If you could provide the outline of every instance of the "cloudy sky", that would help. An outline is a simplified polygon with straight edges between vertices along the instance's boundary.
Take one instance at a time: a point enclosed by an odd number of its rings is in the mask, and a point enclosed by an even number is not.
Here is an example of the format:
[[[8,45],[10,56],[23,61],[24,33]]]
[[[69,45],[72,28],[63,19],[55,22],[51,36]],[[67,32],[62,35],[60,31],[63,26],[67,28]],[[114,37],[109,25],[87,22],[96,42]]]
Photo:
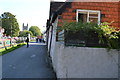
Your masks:
[[[20,26],[20,29],[22,29],[22,25],[24,22],[26,26],[28,22],[30,28],[30,26],[37,26],[42,30],[40,31],[44,31],[45,29],[45,27],[42,27],[46,25],[46,20],[47,20],[49,16],[50,0],[0,0],[0,14],[3,14],[5,12],[9,12],[15,15],[16,15],[16,17]],[[53,0],[56,1],[66,1],[64,0]]]

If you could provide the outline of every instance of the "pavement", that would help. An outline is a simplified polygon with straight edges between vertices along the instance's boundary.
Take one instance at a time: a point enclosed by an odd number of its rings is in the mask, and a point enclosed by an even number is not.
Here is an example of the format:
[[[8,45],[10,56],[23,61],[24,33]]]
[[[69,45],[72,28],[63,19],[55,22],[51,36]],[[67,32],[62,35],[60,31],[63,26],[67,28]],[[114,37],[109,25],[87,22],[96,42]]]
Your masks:
[[[26,45],[20,48],[13,51],[2,56],[2,78],[55,78],[55,74],[51,68],[47,65],[46,58],[46,45],[42,43],[28,43],[30,44],[29,48],[26,48]]]

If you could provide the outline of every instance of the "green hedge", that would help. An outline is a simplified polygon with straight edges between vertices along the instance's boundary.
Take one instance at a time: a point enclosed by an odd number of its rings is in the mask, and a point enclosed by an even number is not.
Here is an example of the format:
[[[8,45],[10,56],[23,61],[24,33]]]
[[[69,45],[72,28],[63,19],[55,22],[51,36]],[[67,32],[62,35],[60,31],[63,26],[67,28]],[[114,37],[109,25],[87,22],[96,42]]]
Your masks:
[[[68,45],[72,45],[76,46],[74,45],[78,46],[80,45],[88,47],[106,47],[110,49],[120,49],[120,27],[119,29],[115,27],[111,26],[110,27],[111,23],[107,23],[107,22],[102,23],[99,25],[95,23],[90,23],[76,22],[78,23],[74,22],[66,23],[68,22],[64,23],[62,27],[60,28],[65,30],[65,44]]]
[[[0,52],[0,56],[10,52],[15,50],[16,49],[17,49],[27,44],[23,43],[20,43],[20,44],[15,45],[11,47],[9,47],[6,49],[1,49]]]

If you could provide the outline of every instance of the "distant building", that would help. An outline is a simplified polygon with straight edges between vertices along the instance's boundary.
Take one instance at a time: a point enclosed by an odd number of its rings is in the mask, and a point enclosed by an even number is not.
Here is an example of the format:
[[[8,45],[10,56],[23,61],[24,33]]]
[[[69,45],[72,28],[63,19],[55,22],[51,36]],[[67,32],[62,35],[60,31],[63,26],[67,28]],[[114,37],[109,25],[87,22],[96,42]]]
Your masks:
[[[23,30],[28,30],[28,24],[25,26],[23,22]]]

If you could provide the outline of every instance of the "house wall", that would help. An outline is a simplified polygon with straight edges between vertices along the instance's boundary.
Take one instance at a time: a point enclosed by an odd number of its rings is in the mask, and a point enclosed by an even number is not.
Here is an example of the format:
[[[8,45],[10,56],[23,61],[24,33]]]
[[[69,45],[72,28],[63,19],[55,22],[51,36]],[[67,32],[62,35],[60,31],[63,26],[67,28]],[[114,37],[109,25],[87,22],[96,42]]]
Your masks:
[[[56,33],[58,21],[58,20],[57,18],[53,24],[52,23],[53,27],[52,38],[51,46],[50,55],[52,59],[53,57],[51,56],[54,56],[55,52],[54,53],[55,47],[56,37]]]
[[[66,8],[64,12],[63,11],[61,15],[58,15],[62,17],[60,18],[59,19],[59,26],[61,26],[61,24],[60,23],[65,21],[70,22],[76,21],[76,14],[75,10],[78,9],[93,10],[100,10],[101,12],[101,14],[105,14],[105,17],[101,17],[101,22],[108,22],[115,21],[112,25],[112,26],[119,27],[120,27],[119,25],[120,25],[119,23],[120,19],[118,19],[119,13],[118,12],[120,8],[119,9],[120,5],[119,6],[120,2],[72,2],[71,5],[71,7]]]
[[[52,27],[50,27],[48,37],[48,43],[47,48],[48,46],[48,52],[50,48],[50,43],[51,35]]]
[[[108,52],[106,49],[102,48],[95,48],[79,47],[65,47],[64,44],[60,44],[59,42],[56,42],[55,49],[55,54],[51,57],[53,57],[53,65],[57,75],[57,78],[118,78],[118,54],[119,52],[115,50],[112,50]]]
[[[119,3],[119,15],[118,13],[119,17],[118,19],[119,21],[119,28],[120,26],[120,0]]]

